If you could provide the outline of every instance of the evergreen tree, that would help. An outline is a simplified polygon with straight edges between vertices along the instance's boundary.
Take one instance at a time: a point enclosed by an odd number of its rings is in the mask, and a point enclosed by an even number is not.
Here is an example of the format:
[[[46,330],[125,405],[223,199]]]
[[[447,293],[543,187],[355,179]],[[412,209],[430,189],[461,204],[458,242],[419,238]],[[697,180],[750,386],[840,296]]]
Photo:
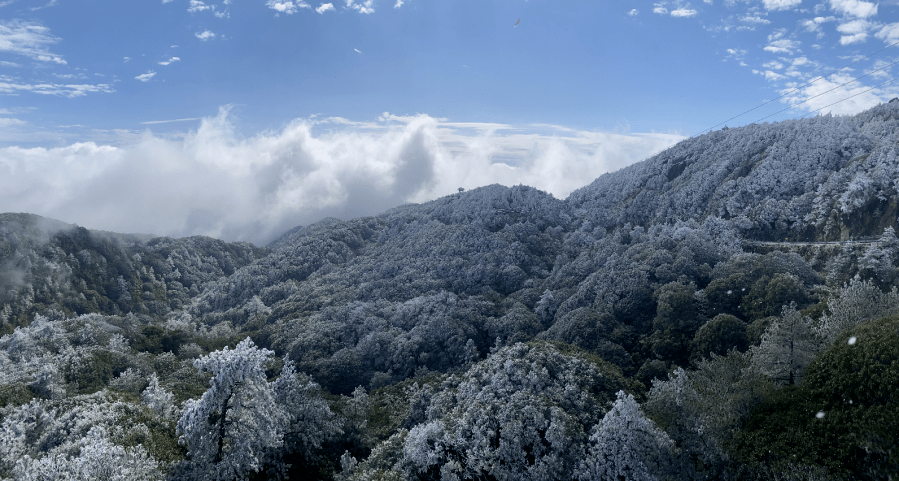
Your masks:
[[[650,481],[659,479],[659,475],[669,469],[670,458],[674,453],[674,442],[650,420],[644,416],[632,395],[619,391],[615,402],[612,407],[592,430],[589,439],[590,446],[586,458],[580,463],[576,472],[577,479],[595,481],[641,480]]]
[[[260,471],[266,451],[280,446],[290,417],[283,406],[277,404],[273,387],[266,379],[265,368],[274,352],[264,349],[258,349],[249,337],[230,350],[226,347],[194,361],[194,366],[201,372],[211,372],[210,387],[199,400],[189,400],[177,425],[178,441],[187,447],[194,475],[198,479],[209,476],[217,480],[246,478],[250,471]]]
[[[805,369],[821,349],[823,341],[814,328],[811,318],[804,316],[796,310],[795,302],[788,306],[784,306],[781,317],[767,328],[762,337],[761,344],[752,348],[752,364],[756,370],[770,377],[779,383],[792,385],[801,383]]]

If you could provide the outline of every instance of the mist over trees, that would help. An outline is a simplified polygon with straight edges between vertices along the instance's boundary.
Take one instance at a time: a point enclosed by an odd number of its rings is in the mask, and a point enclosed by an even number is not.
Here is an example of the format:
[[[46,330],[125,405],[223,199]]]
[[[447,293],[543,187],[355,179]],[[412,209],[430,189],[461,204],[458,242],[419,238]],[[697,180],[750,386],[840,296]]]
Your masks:
[[[331,219],[291,230],[266,247],[199,237],[175,239],[94,231],[29,214],[0,214],[0,479],[508,479],[887,479],[898,476],[896,391],[899,243],[897,239],[899,102],[849,117],[821,117],[723,130],[680,143],[651,159],[599,178],[562,201],[531,187],[492,185],[350,221]]]

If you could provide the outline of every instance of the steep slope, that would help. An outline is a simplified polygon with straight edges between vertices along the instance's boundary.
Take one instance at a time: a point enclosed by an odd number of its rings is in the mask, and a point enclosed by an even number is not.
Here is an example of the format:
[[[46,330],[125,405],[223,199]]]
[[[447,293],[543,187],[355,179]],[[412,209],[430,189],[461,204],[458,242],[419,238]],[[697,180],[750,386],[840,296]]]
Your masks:
[[[229,243],[201,236],[179,239],[95,231],[35,215],[6,213],[0,215],[0,332],[10,331],[17,325],[26,325],[36,313],[52,312],[59,316],[93,313],[108,314],[141,313],[161,316],[188,303],[190,298],[200,293],[206,283],[233,273],[239,268],[264,255],[268,251],[245,243]]]
[[[850,117],[824,116],[717,131],[681,142],[653,158],[599,178],[589,185],[572,193],[567,202],[582,216],[599,226],[611,228],[625,224],[646,225],[717,216],[730,220],[746,237],[758,239],[779,239],[831,240],[880,234],[883,228],[894,223],[897,215],[897,188],[895,180],[899,174],[899,102],[891,102]]]

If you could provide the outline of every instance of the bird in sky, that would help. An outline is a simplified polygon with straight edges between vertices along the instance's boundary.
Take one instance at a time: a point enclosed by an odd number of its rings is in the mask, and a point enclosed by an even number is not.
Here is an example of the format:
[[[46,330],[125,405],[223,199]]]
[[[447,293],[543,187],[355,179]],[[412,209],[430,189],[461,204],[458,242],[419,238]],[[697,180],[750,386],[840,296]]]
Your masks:
[[[516,22],[514,26],[513,24],[513,27],[517,27],[517,26],[520,22],[520,17]]]

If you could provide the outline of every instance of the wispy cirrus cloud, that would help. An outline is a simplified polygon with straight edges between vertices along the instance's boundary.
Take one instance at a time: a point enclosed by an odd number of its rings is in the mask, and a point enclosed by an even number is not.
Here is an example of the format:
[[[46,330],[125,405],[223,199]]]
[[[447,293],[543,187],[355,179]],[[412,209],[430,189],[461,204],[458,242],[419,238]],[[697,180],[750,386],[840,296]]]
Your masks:
[[[175,62],[182,60],[178,57],[171,57],[169,60],[163,61],[158,62],[159,65],[167,66]]]
[[[50,33],[50,29],[39,24],[17,20],[8,21],[0,20],[0,51],[25,56],[37,61],[61,64],[67,64],[61,56],[51,53],[48,49],[49,45],[56,43],[61,40]]]
[[[151,125],[171,123],[179,122],[192,121],[200,120],[202,118],[196,117],[192,118],[186,118],[166,120],[148,121],[141,122],[141,124],[147,125]]]
[[[0,76],[0,94],[6,93],[10,94],[27,93],[32,93],[44,95],[51,95],[71,98],[84,96],[90,93],[110,93],[115,92],[111,84],[70,84],[48,83],[28,83],[22,82],[7,76]]]

